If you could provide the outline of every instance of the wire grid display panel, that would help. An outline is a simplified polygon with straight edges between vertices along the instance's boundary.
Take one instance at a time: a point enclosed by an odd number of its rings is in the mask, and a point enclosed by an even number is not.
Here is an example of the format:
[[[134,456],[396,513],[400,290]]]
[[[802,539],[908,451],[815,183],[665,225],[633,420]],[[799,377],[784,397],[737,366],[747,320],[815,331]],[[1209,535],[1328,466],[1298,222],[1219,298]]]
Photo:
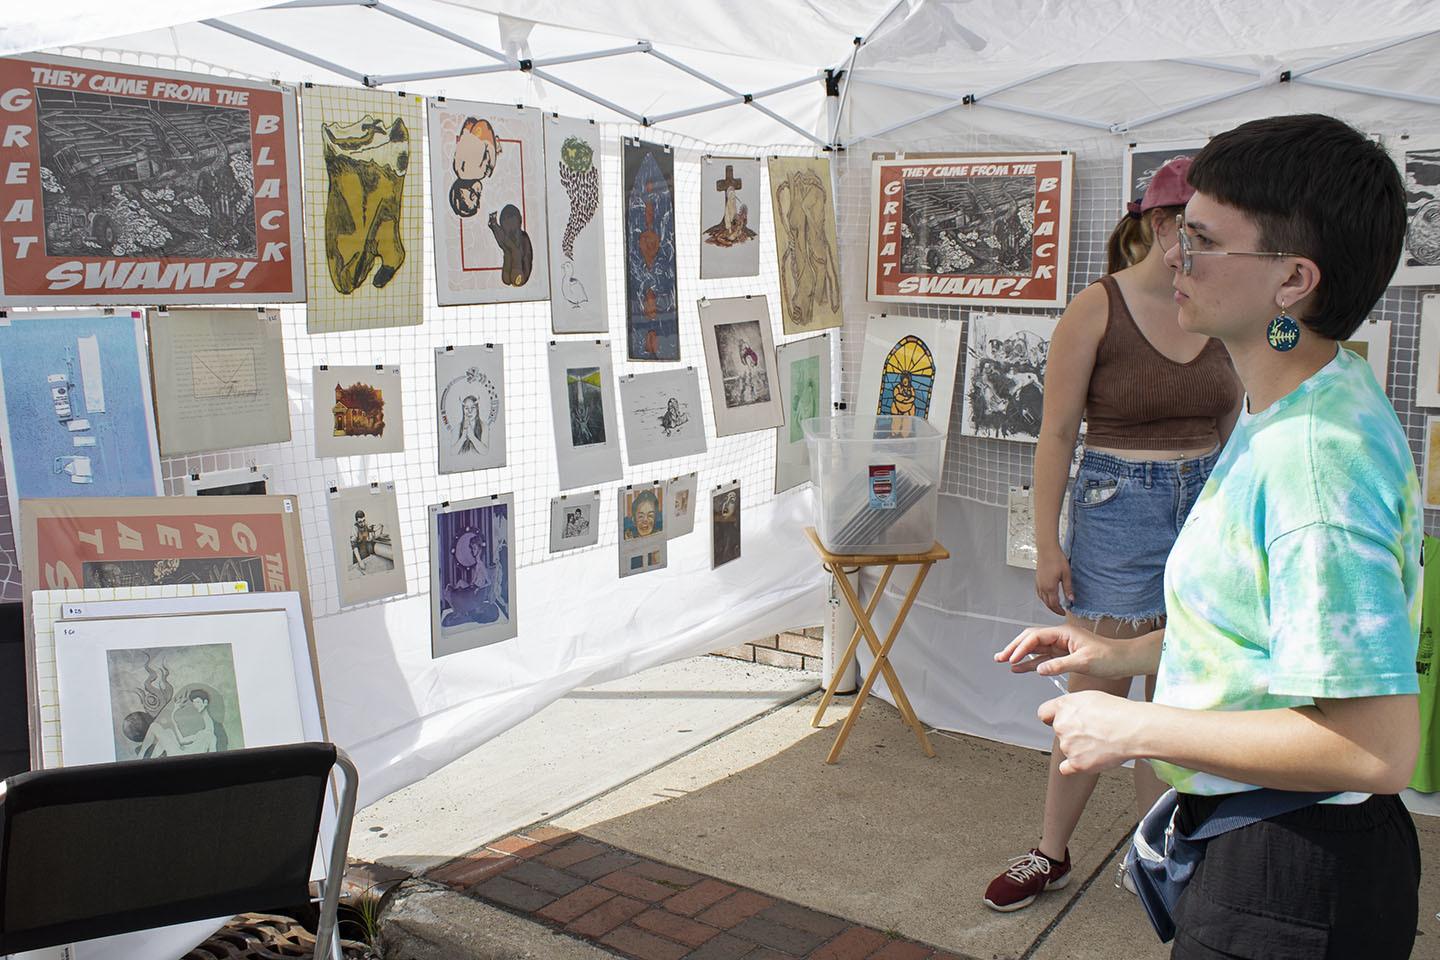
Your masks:
[[[967,319],[970,311],[1032,313],[1045,311],[927,305],[866,303],[865,288],[871,201],[871,157],[874,152],[941,153],[998,152],[1055,152],[1057,145],[990,135],[862,143],[840,154],[835,164],[838,227],[846,307],[841,352],[841,397],[854,403],[864,344],[864,324],[869,313]],[[1125,208],[1121,185],[1123,154],[1129,139],[1081,136],[1058,146],[1075,154],[1069,290],[1071,297],[1104,273],[1106,240]],[[1005,507],[1010,487],[1031,484],[1035,444],[961,435],[963,374],[967,354],[963,348],[945,455],[941,493]],[[1418,358],[1420,296],[1437,288],[1390,287],[1369,317],[1392,322],[1387,390],[1409,441],[1418,471],[1422,468],[1425,418],[1440,412],[1414,407]],[[1140,141],[1160,142],[1196,136],[1194,131],[1168,130]],[[1440,536],[1440,511],[1426,510],[1425,532]],[[1400,132],[1379,130],[1382,135]]]
[[[555,339],[607,339],[616,376],[692,366],[706,378],[697,307],[700,297],[767,296],[776,342],[787,340],[780,329],[778,275],[769,202],[749,214],[761,247],[758,277],[699,280],[701,162],[704,155],[762,157],[772,153],[805,153],[797,148],[705,143],[638,127],[601,124],[601,171],[610,333],[558,337],[551,333],[550,302],[438,307],[433,269],[424,270],[424,325],[307,335],[304,305],[282,307],[292,434],[291,442],[162,461],[167,493],[182,494],[185,475],[248,466],[274,466],[271,491],[299,494],[313,607],[317,617],[339,611],[332,535],[325,503],[329,488],[394,481],[407,564],[407,595],[428,592],[430,557],[426,505],[512,492],[516,498],[511,541],[520,568],[548,560],[550,500],[559,493],[548,382],[548,344]],[[675,155],[675,194],[681,357],[680,363],[629,362],[625,350],[624,200],[621,157],[624,137],[669,144]],[[434,356],[437,348],[487,343],[504,345],[507,465],[502,468],[443,476],[437,473]],[[403,453],[328,459],[315,458],[312,367],[324,364],[401,365],[405,446]],[[716,439],[709,390],[702,384],[701,398],[708,448],[705,454],[626,468],[623,481],[601,485],[600,541],[582,550],[615,550],[618,538],[615,487],[698,471],[701,489],[738,478],[747,509],[774,498],[774,429]],[[420,209],[430,210],[428,179],[416,164],[416,180],[406,184]],[[432,222],[426,212],[424,248],[427,259],[431,248]],[[762,182],[761,197],[768,197],[768,182]]]

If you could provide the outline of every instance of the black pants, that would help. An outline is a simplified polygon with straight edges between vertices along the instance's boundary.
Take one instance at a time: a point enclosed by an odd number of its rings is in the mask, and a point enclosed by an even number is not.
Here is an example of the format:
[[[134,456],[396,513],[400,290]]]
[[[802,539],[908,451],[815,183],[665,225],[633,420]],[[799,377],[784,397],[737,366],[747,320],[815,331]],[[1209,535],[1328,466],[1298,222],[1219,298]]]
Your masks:
[[[1317,804],[1219,836],[1209,842],[1206,855],[1175,909],[1177,931],[1171,960],[1354,960],[1401,960],[1410,956],[1416,933],[1420,855],[1414,823],[1397,796],[1387,794],[1355,805]],[[1189,833],[1213,810],[1219,798],[1182,795],[1178,827]]]

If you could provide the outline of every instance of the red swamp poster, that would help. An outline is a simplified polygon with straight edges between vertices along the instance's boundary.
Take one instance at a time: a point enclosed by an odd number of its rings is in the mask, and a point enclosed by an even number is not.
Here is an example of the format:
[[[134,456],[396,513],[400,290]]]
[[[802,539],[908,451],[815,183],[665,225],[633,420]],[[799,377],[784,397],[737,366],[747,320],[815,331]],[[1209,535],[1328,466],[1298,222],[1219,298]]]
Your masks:
[[[1039,307],[1063,307],[1067,301],[1073,158],[1070,154],[900,157],[876,160],[872,166],[872,202],[867,295],[871,301]]]
[[[0,302],[8,305],[187,304],[297,302],[305,298],[295,90],[284,85],[63,58],[0,58]]]

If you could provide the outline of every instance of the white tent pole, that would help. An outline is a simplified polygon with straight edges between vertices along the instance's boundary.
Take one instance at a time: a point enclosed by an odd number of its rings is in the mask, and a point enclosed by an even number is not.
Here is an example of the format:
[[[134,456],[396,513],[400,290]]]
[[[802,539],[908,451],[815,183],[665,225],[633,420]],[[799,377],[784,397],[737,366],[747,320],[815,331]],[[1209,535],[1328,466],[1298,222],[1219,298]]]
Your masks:
[[[1292,83],[1308,85],[1338,91],[1362,94],[1432,106],[1440,106],[1440,97],[1379,88],[1307,76],[1299,77],[1292,77]]]
[[[342,6],[373,6],[378,0],[289,0],[279,3],[263,8],[269,10],[331,7]]]
[[[426,31],[466,47],[514,68],[519,68],[519,61],[462,35],[398,9],[383,2],[375,2],[374,9]]]
[[[531,69],[532,75],[541,78],[590,101],[605,107],[639,124],[645,120],[641,115],[559,78],[541,69]]]
[[[499,63],[481,67],[467,66],[400,74],[370,75],[367,81],[373,86],[475,75],[482,75],[518,69],[518,65]],[[643,41],[635,45],[598,51],[532,60],[532,67],[591,60],[631,53],[643,52],[646,45]]]
[[[895,0],[882,12],[858,38],[862,45],[868,42],[870,38],[890,17],[900,7],[909,1],[907,0]],[[840,62],[833,65],[833,69],[838,69],[845,61],[844,57]],[[850,60],[853,64],[853,50]]]
[[[748,96],[686,64],[651,47],[646,51],[658,59],[700,80],[733,97],[741,97],[747,104],[779,123],[804,137],[823,149],[830,145],[820,138],[754,100],[753,96]]]
[[[847,149],[856,143],[869,139],[880,137],[907,126],[939,115],[966,104],[966,98],[956,99],[925,112],[902,120],[887,126],[847,140],[843,145]]]
[[[1170,62],[1256,77],[1263,76],[1265,71],[1253,68],[1205,60],[1189,58],[1175,58]]]
[[[255,33],[218,19],[208,19],[199,22],[209,27],[236,36],[361,83],[365,81],[364,74]]]
[[[472,76],[506,72],[516,69],[507,64],[498,63],[479,67],[461,67],[404,74],[382,75],[368,75],[365,79],[367,85],[376,87],[397,83],[408,83],[464,76]]]
[[[1389,49],[1393,47],[1431,36],[1440,31],[1427,31],[1398,38],[1314,64],[1290,71],[1292,80],[1320,70]]]
[[[838,144],[838,135],[848,95],[849,88],[857,57],[864,42],[863,37],[857,37],[848,62],[843,74],[837,107],[830,128],[830,140],[832,144]]]
[[[1012,113],[1111,132],[1111,124],[1087,118],[1065,115],[1012,104],[980,101],[976,100],[973,105],[979,107]]]
[[[743,103],[746,99],[742,94],[718,101],[669,113],[645,118],[652,125],[679,118]],[[816,82],[814,77],[807,77],[751,94],[751,99],[756,100]]]
[[[648,41],[643,40],[628,46],[575,54],[533,59],[532,66],[543,67],[575,62],[580,62],[647,51],[650,45]]]
[[[1065,64],[1041,71],[998,86],[974,95],[972,100],[977,103],[984,99],[994,96],[1024,84],[1039,80],[1070,68],[1071,64]]]
[[[1278,76],[1264,78],[1231,90],[1203,97],[1160,111],[1130,120],[1117,123],[1110,128],[1116,133],[1123,133],[1143,125],[1239,96],[1278,83]]]

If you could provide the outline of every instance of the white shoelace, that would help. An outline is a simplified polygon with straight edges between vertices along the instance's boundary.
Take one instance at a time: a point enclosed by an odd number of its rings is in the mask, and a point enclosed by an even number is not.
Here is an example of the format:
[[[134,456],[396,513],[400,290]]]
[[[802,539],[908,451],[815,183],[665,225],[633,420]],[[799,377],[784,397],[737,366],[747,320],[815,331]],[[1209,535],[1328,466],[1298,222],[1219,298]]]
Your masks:
[[[1037,853],[1033,852],[1009,860],[1011,865],[1006,872],[1009,877],[1017,882],[1025,882],[1037,873],[1047,875],[1051,872],[1051,863],[1047,858]]]

